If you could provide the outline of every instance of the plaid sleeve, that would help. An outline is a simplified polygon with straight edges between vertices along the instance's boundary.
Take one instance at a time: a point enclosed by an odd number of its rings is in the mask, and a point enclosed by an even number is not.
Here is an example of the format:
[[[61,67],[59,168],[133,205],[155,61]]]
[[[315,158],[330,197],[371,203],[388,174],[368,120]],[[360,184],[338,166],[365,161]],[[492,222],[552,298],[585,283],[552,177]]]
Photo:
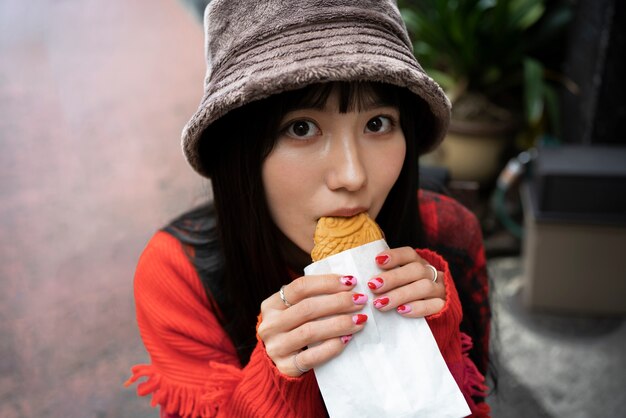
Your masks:
[[[470,211],[452,198],[431,192],[420,190],[418,197],[426,247],[430,248],[440,254],[448,262],[451,273],[458,291],[463,310],[463,319],[461,323],[461,330],[472,338],[474,344],[469,354],[481,373],[486,374],[488,365],[491,310],[489,300],[489,283],[481,228],[475,215]]]

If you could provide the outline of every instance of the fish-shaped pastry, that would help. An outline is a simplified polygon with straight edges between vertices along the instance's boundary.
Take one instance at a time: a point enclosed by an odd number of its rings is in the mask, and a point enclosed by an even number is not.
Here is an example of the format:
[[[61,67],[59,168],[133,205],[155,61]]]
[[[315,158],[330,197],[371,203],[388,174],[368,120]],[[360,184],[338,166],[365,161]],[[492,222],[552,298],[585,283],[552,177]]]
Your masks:
[[[370,218],[366,212],[363,212],[351,217],[323,217],[318,220],[314,236],[314,247],[311,253],[312,260],[314,262],[349,249],[357,247],[383,238],[382,231],[375,221]]]

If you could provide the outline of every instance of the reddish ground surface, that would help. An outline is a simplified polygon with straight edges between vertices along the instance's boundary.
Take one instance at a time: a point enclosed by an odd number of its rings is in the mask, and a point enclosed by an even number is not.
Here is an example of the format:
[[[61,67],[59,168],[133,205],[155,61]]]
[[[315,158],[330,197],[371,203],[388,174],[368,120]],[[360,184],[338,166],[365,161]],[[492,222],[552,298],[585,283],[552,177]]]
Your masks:
[[[175,0],[41,1],[2,0],[0,8],[0,417],[146,417],[158,415],[147,400],[122,386],[132,364],[147,360],[136,326],[131,286],[136,261],[151,233],[178,212],[198,202],[208,193],[208,186],[188,168],[181,155],[179,141],[182,127],[194,110],[201,96],[204,68],[201,25]]]

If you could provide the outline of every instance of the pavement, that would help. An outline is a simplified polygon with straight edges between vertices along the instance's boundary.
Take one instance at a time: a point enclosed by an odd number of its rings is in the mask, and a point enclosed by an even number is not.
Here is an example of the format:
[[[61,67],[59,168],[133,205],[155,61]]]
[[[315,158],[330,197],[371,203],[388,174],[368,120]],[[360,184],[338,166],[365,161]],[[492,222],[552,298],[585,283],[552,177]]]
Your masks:
[[[148,360],[135,321],[131,281],[138,256],[154,231],[176,214],[206,198],[211,190],[187,166],[180,152],[180,131],[200,100],[204,76],[203,35],[195,17],[174,0],[40,1],[3,0],[0,4],[0,279],[0,417],[157,417],[148,400],[123,387],[131,365]]]
[[[626,322],[623,317],[605,317],[549,312],[534,312],[526,308],[523,301],[525,274],[521,257],[500,257],[489,260],[488,266],[493,285],[492,305],[494,309],[494,330],[492,343],[498,376],[498,390],[488,400],[492,408],[494,417],[573,418],[603,418],[626,417]]]
[[[175,0],[97,1],[42,0],[37,2],[2,0],[0,8],[0,290],[0,418],[72,417],[158,417],[147,398],[136,397],[134,390],[122,387],[131,365],[147,361],[134,318],[132,279],[137,258],[153,232],[175,215],[209,197],[211,186],[189,170],[180,152],[180,131],[200,100],[204,71],[202,30],[193,12]],[[524,276],[520,257],[500,257],[488,262],[494,282],[495,334],[500,390],[490,398],[495,417],[626,417],[626,325],[622,318],[577,318],[531,313],[518,302]]]

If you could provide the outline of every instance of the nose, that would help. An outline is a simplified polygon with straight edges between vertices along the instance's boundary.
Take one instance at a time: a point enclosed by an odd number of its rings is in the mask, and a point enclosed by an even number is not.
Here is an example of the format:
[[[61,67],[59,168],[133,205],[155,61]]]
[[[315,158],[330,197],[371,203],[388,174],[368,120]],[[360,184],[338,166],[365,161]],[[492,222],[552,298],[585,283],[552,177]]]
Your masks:
[[[331,190],[337,190],[344,189],[352,192],[357,191],[364,187],[367,182],[367,172],[362,157],[358,139],[350,135],[346,135],[332,145],[328,157],[328,168],[326,181],[328,186]]]

